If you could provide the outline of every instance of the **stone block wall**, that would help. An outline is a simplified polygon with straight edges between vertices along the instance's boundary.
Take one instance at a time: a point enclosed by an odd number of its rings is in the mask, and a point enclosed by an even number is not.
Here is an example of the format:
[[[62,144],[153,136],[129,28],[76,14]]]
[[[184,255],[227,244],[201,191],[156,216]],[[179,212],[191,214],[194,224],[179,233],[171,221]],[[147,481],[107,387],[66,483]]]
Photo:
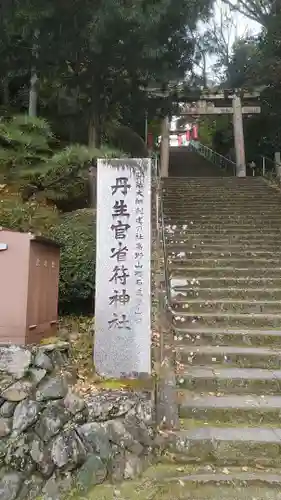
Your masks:
[[[58,500],[67,497],[67,491],[74,487],[85,491],[108,480],[116,482],[132,478],[140,474],[152,462],[155,449],[154,422],[153,407],[150,399],[146,394],[118,391],[97,391],[83,399],[72,391],[68,370],[69,358],[69,347],[66,342],[56,344],[29,348],[23,348],[13,345],[0,347],[0,500],[34,500],[38,498],[48,500]]]

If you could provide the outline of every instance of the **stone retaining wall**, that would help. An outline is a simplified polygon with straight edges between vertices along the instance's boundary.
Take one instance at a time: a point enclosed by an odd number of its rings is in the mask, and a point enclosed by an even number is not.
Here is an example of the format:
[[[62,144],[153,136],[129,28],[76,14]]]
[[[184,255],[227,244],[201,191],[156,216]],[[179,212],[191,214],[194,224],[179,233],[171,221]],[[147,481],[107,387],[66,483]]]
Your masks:
[[[30,348],[21,348],[17,346],[0,347],[0,500],[17,500],[42,498],[46,500],[58,500],[65,497],[67,491],[74,487],[84,491],[107,480],[120,481],[139,475],[151,462],[154,450],[154,423],[152,403],[146,394],[118,391],[105,391],[97,392],[83,399],[71,390],[71,381],[67,370],[69,358],[69,345],[64,343]]]

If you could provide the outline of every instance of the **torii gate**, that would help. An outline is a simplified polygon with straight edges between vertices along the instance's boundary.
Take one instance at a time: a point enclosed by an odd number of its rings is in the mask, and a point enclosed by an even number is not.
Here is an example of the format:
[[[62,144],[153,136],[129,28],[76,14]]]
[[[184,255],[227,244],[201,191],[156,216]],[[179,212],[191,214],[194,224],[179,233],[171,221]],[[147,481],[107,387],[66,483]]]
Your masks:
[[[239,177],[246,177],[246,171],[245,151],[243,125],[243,115],[250,115],[260,113],[261,109],[259,105],[248,105],[257,100],[261,94],[258,92],[250,92],[234,90],[216,91],[203,91],[197,100],[194,100],[194,95],[186,96],[179,100],[180,109],[181,109],[180,115],[183,116],[187,115],[195,117],[202,115],[223,115],[221,114],[233,115],[233,120],[236,162],[236,175]],[[162,177],[168,177],[169,161],[169,120],[167,116],[163,121],[162,126],[161,159],[161,173]],[[242,98],[246,104],[242,106]],[[229,106],[229,99],[231,99],[231,106]],[[217,104],[224,104],[223,106]]]

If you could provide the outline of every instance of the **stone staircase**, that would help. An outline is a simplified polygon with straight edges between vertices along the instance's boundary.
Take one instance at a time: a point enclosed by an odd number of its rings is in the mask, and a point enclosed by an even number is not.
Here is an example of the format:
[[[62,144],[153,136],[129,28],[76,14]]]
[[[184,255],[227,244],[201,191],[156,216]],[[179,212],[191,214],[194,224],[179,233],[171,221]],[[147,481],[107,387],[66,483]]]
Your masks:
[[[181,429],[172,434],[170,448],[158,472],[162,478],[162,494],[152,498],[164,500],[190,500],[239,499],[248,500],[281,499],[281,193],[261,178],[210,177],[192,178],[166,178],[163,190],[166,245],[170,278],[177,367],[178,395],[181,423]]]
[[[230,173],[219,168],[208,160],[193,150],[188,150],[185,146],[180,148],[170,148],[169,171],[169,175],[176,177],[183,177],[187,176],[192,177],[192,176],[197,177],[212,177],[225,176],[232,175],[232,169]]]

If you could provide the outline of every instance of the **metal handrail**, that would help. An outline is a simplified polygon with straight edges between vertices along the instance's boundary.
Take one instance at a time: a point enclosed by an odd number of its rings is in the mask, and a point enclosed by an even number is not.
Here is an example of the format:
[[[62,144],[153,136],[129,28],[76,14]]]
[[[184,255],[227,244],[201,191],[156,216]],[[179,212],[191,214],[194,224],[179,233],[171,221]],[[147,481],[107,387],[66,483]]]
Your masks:
[[[253,158],[254,168],[250,169],[252,170],[252,175],[255,176],[262,176],[267,178],[271,180],[279,179],[279,175],[277,173],[277,167],[281,168],[281,164],[278,164],[275,159],[270,158],[264,155],[257,155],[257,156]]]
[[[168,267],[168,257],[166,245],[165,231],[164,216],[163,198],[162,193],[162,186],[160,186],[160,197],[159,195],[160,201],[160,218],[161,234],[162,246],[164,265],[163,269],[164,273],[165,286],[166,290],[166,299],[168,307],[172,306],[171,305],[171,298],[170,283]]]
[[[179,428],[179,417],[177,395],[177,389],[176,374],[175,370],[176,364],[174,344],[174,335],[172,323],[172,318],[170,302],[170,286],[168,268],[168,260],[165,237],[165,231],[162,189],[160,173],[158,168],[159,164],[156,158],[156,165],[155,172],[157,175],[155,181],[156,207],[156,257],[157,261],[156,270],[158,277],[156,281],[158,289],[156,295],[157,306],[158,311],[157,318],[157,332],[159,336],[159,341],[155,351],[155,357],[158,361],[157,380],[155,395],[156,407],[156,418],[159,428],[163,427],[170,430]]]
[[[274,176],[276,173],[276,164],[275,160],[271,159],[268,157],[264,155],[261,155],[260,158],[261,158],[262,166],[262,174],[263,176],[267,176],[269,172]],[[269,164],[269,169],[268,167]]]
[[[168,306],[170,306],[171,299],[170,286],[168,266],[168,258],[166,246],[165,231],[164,215],[164,211],[162,191],[162,184],[160,172],[159,165],[160,164],[158,154],[155,158],[156,165],[157,185],[157,197],[158,197],[156,206],[157,208],[157,218],[158,230],[160,228],[160,240],[162,245],[163,261],[163,267],[165,287],[165,296]]]
[[[236,175],[236,165],[233,161],[218,153],[214,151],[210,148],[197,141],[190,140],[189,147],[192,151],[193,150],[223,170],[230,172],[234,175]]]

